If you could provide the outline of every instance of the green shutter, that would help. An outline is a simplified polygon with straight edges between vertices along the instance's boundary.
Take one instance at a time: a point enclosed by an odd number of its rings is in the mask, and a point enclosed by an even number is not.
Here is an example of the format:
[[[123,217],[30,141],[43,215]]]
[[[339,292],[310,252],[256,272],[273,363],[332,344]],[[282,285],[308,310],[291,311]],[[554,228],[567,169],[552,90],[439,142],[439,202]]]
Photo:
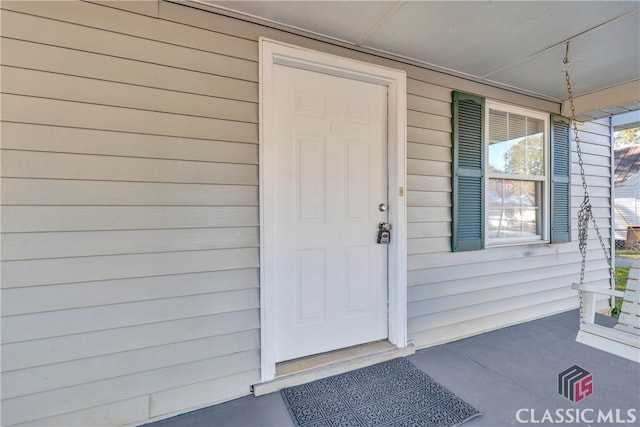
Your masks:
[[[571,186],[570,178],[571,176],[571,154],[570,131],[570,121],[562,116],[552,115],[551,118],[551,243],[563,243],[571,241]]]
[[[452,251],[465,251],[482,249],[484,245],[484,143],[484,98],[459,92],[453,92],[452,117],[453,124],[452,201]]]

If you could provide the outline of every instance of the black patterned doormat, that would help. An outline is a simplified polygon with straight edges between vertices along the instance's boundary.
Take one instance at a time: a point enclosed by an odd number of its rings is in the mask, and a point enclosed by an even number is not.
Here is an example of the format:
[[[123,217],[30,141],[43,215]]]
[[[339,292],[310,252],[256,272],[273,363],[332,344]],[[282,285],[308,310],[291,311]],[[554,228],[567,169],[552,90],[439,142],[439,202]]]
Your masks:
[[[281,390],[281,394],[296,425],[302,427],[357,426],[369,427],[378,426],[446,427],[457,426],[479,415],[479,411],[459,398],[416,367],[406,359],[398,358],[364,368],[305,384]]]

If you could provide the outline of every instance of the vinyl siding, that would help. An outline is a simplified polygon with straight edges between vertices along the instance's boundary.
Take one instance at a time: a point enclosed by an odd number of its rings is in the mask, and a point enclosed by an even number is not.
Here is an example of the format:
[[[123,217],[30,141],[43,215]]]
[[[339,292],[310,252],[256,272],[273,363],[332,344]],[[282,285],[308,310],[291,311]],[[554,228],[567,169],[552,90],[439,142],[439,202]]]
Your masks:
[[[96,4],[77,2],[3,2],[2,7],[2,319],[2,425],[126,425],[248,394],[250,385],[259,381],[258,210],[258,136],[257,43]]]
[[[640,226],[640,174],[632,175],[627,181],[615,185],[615,203],[617,210],[615,210],[615,219],[616,239],[627,241],[627,229],[628,225],[636,226]]]
[[[548,112],[558,112],[560,105],[265,27],[168,2],[2,2],[2,395],[2,425],[131,425],[250,394],[250,385],[260,381],[258,179],[258,37],[263,36],[318,50],[407,71],[407,177],[409,340],[421,348],[573,308],[578,298],[568,285],[578,277],[579,259],[575,244],[522,246],[461,253],[451,253],[451,91],[456,89]],[[606,239],[609,233],[610,153],[608,126],[597,123],[585,125],[584,148],[593,200]],[[607,269],[596,241],[590,245],[588,281],[608,284]],[[579,205],[581,190],[574,175],[573,206]]]
[[[407,124],[408,128],[407,147],[407,252],[409,256],[420,253],[426,254],[440,251],[449,246],[451,231],[451,150],[450,146],[451,120],[450,90],[418,80],[409,74],[407,84]]]

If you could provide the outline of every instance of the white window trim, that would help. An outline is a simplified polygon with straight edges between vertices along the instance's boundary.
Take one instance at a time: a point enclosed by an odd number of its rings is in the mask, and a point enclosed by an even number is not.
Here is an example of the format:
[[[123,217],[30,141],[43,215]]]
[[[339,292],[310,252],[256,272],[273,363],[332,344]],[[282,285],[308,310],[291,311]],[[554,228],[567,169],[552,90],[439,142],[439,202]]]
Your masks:
[[[550,144],[551,126],[549,114],[537,110],[533,110],[504,103],[487,100],[485,102],[485,141],[483,149],[485,154],[483,167],[486,172],[484,178],[485,198],[484,208],[485,224],[485,248],[550,242],[550,230],[551,226],[550,217],[551,168],[550,158],[551,150]],[[544,121],[544,162],[545,172],[544,177],[538,176],[527,176],[501,173],[489,174],[489,157],[488,153],[490,125],[490,116],[489,112],[491,109],[513,113],[542,120]],[[541,227],[542,231],[541,235],[509,238],[489,238],[489,204],[487,198],[490,178],[500,178],[522,180],[538,181],[543,183],[542,195],[541,218],[542,223]]]

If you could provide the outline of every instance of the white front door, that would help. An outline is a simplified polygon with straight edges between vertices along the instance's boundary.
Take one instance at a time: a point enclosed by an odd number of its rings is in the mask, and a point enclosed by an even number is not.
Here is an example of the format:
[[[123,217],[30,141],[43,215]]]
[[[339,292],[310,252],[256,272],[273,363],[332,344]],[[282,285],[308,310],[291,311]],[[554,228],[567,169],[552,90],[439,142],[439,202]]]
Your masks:
[[[387,259],[388,246],[376,242],[379,222],[387,222],[387,213],[379,209],[380,204],[387,204],[387,86],[280,65],[273,65],[273,201],[273,248],[275,300],[275,361],[282,361],[386,338],[388,334]]]

